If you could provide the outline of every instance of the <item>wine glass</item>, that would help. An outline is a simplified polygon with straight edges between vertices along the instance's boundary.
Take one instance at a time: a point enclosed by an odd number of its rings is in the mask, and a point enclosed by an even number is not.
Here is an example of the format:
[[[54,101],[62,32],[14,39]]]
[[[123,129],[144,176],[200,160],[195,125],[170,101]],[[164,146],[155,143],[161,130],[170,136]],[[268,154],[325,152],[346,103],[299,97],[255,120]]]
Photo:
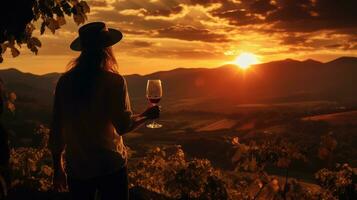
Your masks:
[[[146,96],[149,102],[154,106],[158,104],[161,99],[162,95],[162,87],[161,80],[157,80],[149,80],[147,81]],[[147,124],[146,127],[151,128],[160,128],[163,126],[154,120],[152,120],[151,123]]]

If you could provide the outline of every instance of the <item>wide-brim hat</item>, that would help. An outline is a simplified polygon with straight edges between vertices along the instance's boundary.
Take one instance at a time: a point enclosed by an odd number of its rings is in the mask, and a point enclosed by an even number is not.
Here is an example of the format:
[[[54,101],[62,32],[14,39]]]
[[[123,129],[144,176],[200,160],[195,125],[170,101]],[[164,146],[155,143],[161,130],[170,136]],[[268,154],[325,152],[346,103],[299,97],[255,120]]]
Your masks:
[[[79,37],[78,37],[71,43],[70,48],[75,51],[81,51],[85,49],[102,48],[108,47],[113,45],[120,41],[123,37],[123,35],[119,30],[111,28],[107,28],[106,24],[102,22],[93,22],[82,26],[79,30]]]

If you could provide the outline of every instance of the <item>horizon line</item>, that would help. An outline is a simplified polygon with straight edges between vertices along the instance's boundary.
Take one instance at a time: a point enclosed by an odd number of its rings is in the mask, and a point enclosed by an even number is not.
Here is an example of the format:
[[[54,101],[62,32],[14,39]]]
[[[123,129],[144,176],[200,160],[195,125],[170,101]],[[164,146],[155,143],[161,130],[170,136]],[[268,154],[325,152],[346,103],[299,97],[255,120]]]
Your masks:
[[[127,76],[134,76],[132,75],[144,76],[151,75],[157,73],[163,72],[167,72],[179,69],[214,69],[222,67],[229,65],[238,65],[231,62],[226,62],[225,64],[215,67],[207,68],[209,67],[178,67],[168,70],[161,70],[150,73],[144,74],[135,73],[129,74],[122,74],[120,75]],[[252,65],[253,66],[266,64],[275,62],[284,61],[290,60],[299,62],[314,61],[324,64],[332,62],[342,58],[353,58],[357,59],[357,56],[340,56],[325,62],[315,59],[308,58],[303,60],[288,58],[283,59],[275,60],[259,63]],[[66,72],[56,72],[56,71],[48,73],[40,74],[29,72],[23,71],[15,67],[9,67],[7,68],[0,68],[0,71],[7,70],[15,70],[25,74],[29,74],[37,76],[47,76],[53,74],[62,74]]]

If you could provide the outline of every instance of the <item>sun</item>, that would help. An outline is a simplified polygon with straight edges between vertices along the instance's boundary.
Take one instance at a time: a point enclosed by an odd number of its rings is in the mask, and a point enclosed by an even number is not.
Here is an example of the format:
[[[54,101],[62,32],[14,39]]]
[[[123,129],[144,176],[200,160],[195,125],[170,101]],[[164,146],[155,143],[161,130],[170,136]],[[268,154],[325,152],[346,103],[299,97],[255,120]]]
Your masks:
[[[248,69],[251,65],[258,64],[259,62],[259,60],[257,56],[251,53],[250,53],[244,52],[246,53],[241,53],[236,59],[234,63],[241,69],[244,70]]]

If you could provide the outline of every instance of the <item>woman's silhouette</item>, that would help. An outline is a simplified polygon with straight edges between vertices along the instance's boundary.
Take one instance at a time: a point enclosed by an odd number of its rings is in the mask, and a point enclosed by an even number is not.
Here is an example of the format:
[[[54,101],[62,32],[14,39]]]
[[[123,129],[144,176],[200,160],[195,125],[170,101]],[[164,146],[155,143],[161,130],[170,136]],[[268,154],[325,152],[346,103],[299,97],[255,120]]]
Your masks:
[[[82,26],[79,30],[79,37],[72,42],[71,50],[81,51],[81,55],[70,64],[70,69],[60,77],[56,87],[54,104],[53,117],[50,140],[50,147],[53,156],[54,172],[53,184],[56,190],[61,191],[65,189],[67,176],[68,188],[73,199],[94,199],[96,195],[100,195],[100,200],[113,199],[128,199],[128,184],[126,164],[127,160],[126,150],[121,136],[137,127],[148,119],[158,118],[160,110],[157,106],[149,108],[141,114],[134,116],[131,111],[130,103],[125,79],[115,71],[117,64],[111,46],[118,42],[122,39],[122,33],[114,29],[108,29],[103,22],[94,22]],[[64,157],[66,168],[65,174],[62,158],[62,154],[65,150]]]

